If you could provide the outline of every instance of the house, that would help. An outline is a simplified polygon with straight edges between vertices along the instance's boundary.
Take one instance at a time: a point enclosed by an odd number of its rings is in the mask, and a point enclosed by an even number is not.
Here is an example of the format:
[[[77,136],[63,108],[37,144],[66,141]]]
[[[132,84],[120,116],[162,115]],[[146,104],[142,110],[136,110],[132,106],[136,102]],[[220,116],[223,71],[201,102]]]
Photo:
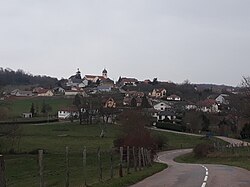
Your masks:
[[[48,89],[41,89],[43,90],[39,90],[37,93],[37,96],[50,97],[54,95],[52,91]]]
[[[217,113],[220,112],[219,109],[218,102],[217,104],[216,100],[212,99],[206,99],[202,101],[199,101],[197,104],[198,108],[196,109],[203,112],[213,113]]]
[[[166,120],[173,121],[176,119],[176,115],[173,111],[167,110],[163,111],[161,111],[157,113],[157,121],[162,121]]]
[[[58,119],[65,119],[63,120],[68,119],[72,117],[75,118],[79,117],[79,113],[78,109],[74,106],[69,107],[61,108],[58,112]]]
[[[158,89],[153,89],[153,90],[150,94],[149,92],[149,96],[156,98],[162,98],[166,97],[166,93],[167,93],[166,89],[162,88]]]
[[[37,94],[39,92],[41,92],[39,91],[45,89],[42,87],[37,87],[35,88],[31,91],[35,94]]]
[[[85,75],[84,79],[91,82],[95,83],[99,80],[100,81],[104,81],[102,80],[108,79],[107,72],[107,71],[105,68],[102,72],[102,75]]]
[[[72,78],[71,79],[70,78],[66,84],[66,86],[71,87],[78,87],[83,88],[87,86],[88,86],[88,81],[84,79],[80,79]]]
[[[53,91],[54,95],[64,95],[65,93],[65,89],[64,89],[61,87],[56,87],[52,89],[54,90]]]
[[[173,94],[169,96],[167,96],[167,100],[174,101],[179,101],[182,99],[180,97],[174,94]]]
[[[229,103],[230,102],[226,99],[230,96],[226,94],[221,94],[217,97],[215,98],[217,99],[215,99],[217,103],[228,105]]]
[[[99,85],[101,86],[97,86],[96,90],[97,88],[97,91],[102,92],[111,92],[112,90],[112,86],[111,86]]]
[[[73,75],[69,78],[67,83],[66,84],[67,87],[78,87],[83,88],[87,86],[88,86],[88,80],[84,79],[81,78],[81,72],[79,71],[79,67],[75,75]]]
[[[193,103],[191,102],[187,102],[185,105],[185,109],[188,110],[196,110],[197,108],[197,106]]]
[[[103,102],[104,109],[105,108],[116,108],[116,104],[115,100],[111,97],[107,98],[109,99],[105,98],[104,98],[102,102]]]
[[[83,90],[79,89],[75,90],[75,89],[71,90],[65,90],[65,96],[74,96],[78,94],[82,95],[84,97],[88,97],[87,93]]]
[[[120,77],[117,83],[118,85],[122,87],[123,86],[137,86],[137,84],[139,81],[135,78],[130,78],[124,77],[122,78]]]
[[[153,108],[157,110],[158,111],[166,111],[164,110],[169,109],[172,107],[170,105],[165,102],[161,102],[159,103],[158,103],[154,105],[153,104]]]
[[[143,98],[145,94],[143,92],[133,91],[126,91],[125,93],[125,97],[123,99],[123,104],[124,106],[128,106],[135,105],[131,102],[135,102],[135,104],[137,107],[141,106],[142,102],[142,98]]]
[[[22,91],[18,89],[16,89],[12,91],[11,94],[12,96],[21,97],[30,97],[35,95],[31,92],[33,91]]]
[[[25,118],[32,118],[32,113],[28,112],[30,113],[26,112],[28,113],[22,113],[22,117]]]
[[[123,105],[126,106],[132,106],[134,101],[136,106],[136,107],[140,107],[142,103],[142,98],[137,96],[138,97],[124,97],[123,101]]]
[[[133,91],[126,91],[125,96],[126,97],[143,97],[145,94],[143,92]]]

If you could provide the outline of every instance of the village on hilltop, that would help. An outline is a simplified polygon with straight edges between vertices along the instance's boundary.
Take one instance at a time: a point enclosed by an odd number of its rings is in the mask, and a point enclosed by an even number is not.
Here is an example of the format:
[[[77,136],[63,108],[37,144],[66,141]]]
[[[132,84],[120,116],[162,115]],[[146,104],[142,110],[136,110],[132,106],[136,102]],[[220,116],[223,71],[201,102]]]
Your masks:
[[[35,87],[30,90],[13,89],[10,93],[6,94],[4,99],[39,97],[57,97],[74,98],[77,96],[88,99],[98,97],[101,101],[101,106],[93,106],[96,104],[92,104],[93,113],[99,112],[100,108],[114,108],[118,109],[133,108],[142,108],[152,120],[152,125],[160,124],[160,122],[167,122],[167,124],[175,125],[181,131],[187,130],[194,131],[196,127],[190,127],[187,125],[191,124],[193,113],[202,113],[214,116],[224,116],[214,120],[215,117],[211,117],[210,124],[213,119],[215,123],[220,123],[222,120],[223,125],[228,125],[226,123],[235,124],[231,121],[235,121],[237,117],[234,113],[235,109],[234,107],[235,103],[231,102],[234,97],[238,95],[234,89],[229,88],[218,90],[211,88],[202,88],[197,85],[192,84],[187,81],[181,84],[177,84],[169,82],[158,81],[156,77],[152,81],[148,79],[141,81],[133,77],[121,77],[115,82],[109,78],[107,69],[103,69],[100,75],[93,75],[89,74],[82,76],[80,70],[78,68],[76,73],[67,79],[59,80],[57,86],[53,88]],[[58,108],[57,115],[58,119],[65,120],[69,119],[73,116],[78,119],[79,115],[79,110],[72,103],[72,106]],[[115,115],[106,116],[106,121],[111,123],[115,122]],[[23,111],[22,117],[33,117],[31,113],[27,111]],[[206,130],[206,127],[202,128],[196,128],[202,130]],[[82,111],[88,111],[85,107]],[[217,130],[218,130],[223,126],[219,126]],[[183,119],[185,115],[185,121]]]

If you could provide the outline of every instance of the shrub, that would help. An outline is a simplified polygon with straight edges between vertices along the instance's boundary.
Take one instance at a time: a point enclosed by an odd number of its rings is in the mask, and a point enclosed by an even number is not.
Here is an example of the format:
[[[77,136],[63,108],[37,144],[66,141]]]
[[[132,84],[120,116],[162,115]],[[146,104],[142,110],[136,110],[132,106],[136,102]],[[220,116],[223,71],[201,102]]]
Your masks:
[[[203,143],[196,145],[193,151],[196,158],[197,157],[207,157],[209,153],[214,152],[214,150],[215,150],[213,145],[206,143]]]
[[[178,131],[182,132],[185,131],[185,127],[179,124],[175,124],[167,122],[157,122],[156,127],[158,128],[170,130]]]
[[[156,150],[162,150],[164,146],[165,145],[166,145],[168,140],[164,138],[164,137],[160,135],[157,135],[153,137],[155,144]]]

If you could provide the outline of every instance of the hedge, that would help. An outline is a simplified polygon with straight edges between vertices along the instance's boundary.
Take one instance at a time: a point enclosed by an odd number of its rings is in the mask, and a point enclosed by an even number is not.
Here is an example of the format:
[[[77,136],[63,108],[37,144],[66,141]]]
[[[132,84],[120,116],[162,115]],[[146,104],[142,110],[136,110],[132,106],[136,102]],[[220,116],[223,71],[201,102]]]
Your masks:
[[[158,128],[164,129],[171,130],[182,132],[185,131],[185,127],[179,124],[175,124],[168,122],[157,122],[156,125],[157,129]]]

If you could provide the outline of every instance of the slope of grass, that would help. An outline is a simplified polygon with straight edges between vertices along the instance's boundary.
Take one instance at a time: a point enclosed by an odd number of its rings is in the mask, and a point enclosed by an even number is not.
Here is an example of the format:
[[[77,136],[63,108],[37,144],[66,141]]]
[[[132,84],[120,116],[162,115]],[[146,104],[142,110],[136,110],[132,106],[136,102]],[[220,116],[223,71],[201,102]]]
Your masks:
[[[24,112],[29,112],[32,104],[33,102],[36,109],[37,108],[40,113],[44,101],[47,105],[48,103],[52,108],[51,114],[57,114],[58,109],[59,109],[66,106],[72,105],[73,100],[72,98],[58,97],[54,96],[56,97],[40,97],[24,98],[20,98],[8,100],[1,102],[1,106],[4,107],[4,106],[8,108],[10,112],[9,115],[10,118],[16,117],[20,117],[20,115]]]
[[[176,158],[175,161],[184,163],[188,163],[207,164],[220,164],[232,166],[235,166],[247,169],[248,170],[250,170],[250,152],[248,148],[236,148],[239,150],[234,150],[234,152],[230,151],[226,151],[220,152],[222,151],[217,151],[208,155],[207,157],[195,157],[194,153],[190,153]]]

